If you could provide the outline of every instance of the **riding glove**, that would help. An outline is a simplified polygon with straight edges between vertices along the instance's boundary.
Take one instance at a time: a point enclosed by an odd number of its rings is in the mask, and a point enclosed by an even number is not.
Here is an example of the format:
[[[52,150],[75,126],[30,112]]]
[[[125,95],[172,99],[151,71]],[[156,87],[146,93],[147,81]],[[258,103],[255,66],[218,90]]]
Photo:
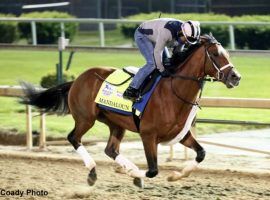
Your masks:
[[[161,72],[160,73],[162,77],[170,77],[171,73],[167,70],[165,69]]]

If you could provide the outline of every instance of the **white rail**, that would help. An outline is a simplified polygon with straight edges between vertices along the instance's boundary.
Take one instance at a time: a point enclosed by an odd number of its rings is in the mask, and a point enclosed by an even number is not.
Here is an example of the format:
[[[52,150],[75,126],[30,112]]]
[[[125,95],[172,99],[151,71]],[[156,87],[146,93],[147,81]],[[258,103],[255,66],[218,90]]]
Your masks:
[[[86,52],[95,52],[99,51],[102,52],[107,51],[128,52],[139,52],[138,48],[134,47],[101,47],[93,46],[73,45],[68,45],[65,50],[67,51]],[[5,49],[3,50],[9,49],[13,50],[15,49],[19,50],[23,50],[44,51],[42,50],[49,51],[55,51],[59,50],[57,45],[44,45],[40,44],[36,45],[30,45],[12,44],[0,43],[0,49]],[[270,50],[228,50],[229,54],[232,56],[237,56],[241,55],[246,56],[262,56],[262,57],[266,56],[270,56]]]
[[[79,23],[98,24],[99,28],[100,46],[103,47],[105,46],[105,37],[104,24],[139,24],[143,22],[143,20],[139,20],[117,19],[111,19],[89,18],[19,18],[13,17],[15,18],[0,18],[0,21],[21,22],[26,22],[31,23],[32,35],[32,44],[35,45],[37,44],[37,36],[36,23],[39,22],[57,22],[63,24],[60,26],[64,26],[64,23],[71,23],[69,22],[76,23],[74,22]],[[258,22],[254,21],[250,22],[243,22],[215,21],[200,21],[201,25],[214,25],[212,26],[221,25],[226,25],[228,26],[228,30],[230,41],[231,49],[235,51],[235,41],[234,26],[238,25],[255,26],[270,26],[270,22]],[[65,34],[64,33],[64,28],[61,28],[61,35]]]
[[[26,106],[26,145],[27,149],[31,150],[33,146],[32,129],[32,111],[31,106],[27,105]],[[0,96],[13,97],[22,97],[24,94],[22,88],[19,86],[0,86]],[[40,118],[40,133],[39,144],[40,148],[44,148],[46,145],[46,141],[45,122],[45,114],[41,113]]]
[[[245,98],[228,98],[218,97],[220,98],[212,97],[203,97],[201,100],[201,106],[206,107],[222,107],[239,108],[243,108],[266,109],[270,109],[270,99],[265,99],[251,98],[253,99]],[[23,97],[23,92],[21,86],[0,86],[0,96],[15,97]],[[31,107],[26,105],[26,115],[27,119],[26,130],[27,139],[26,143],[28,149],[32,149],[32,120]],[[40,118],[40,148],[44,148],[46,145],[45,119],[45,116],[43,113]],[[203,143],[230,148],[245,150],[259,153],[270,154],[270,152],[261,151],[252,149],[238,147],[232,146],[216,143],[212,143],[205,141],[200,141]],[[170,158],[173,159],[173,147],[171,146],[170,154]],[[185,156],[187,159],[187,152],[185,148]],[[194,126],[193,129],[194,131]]]

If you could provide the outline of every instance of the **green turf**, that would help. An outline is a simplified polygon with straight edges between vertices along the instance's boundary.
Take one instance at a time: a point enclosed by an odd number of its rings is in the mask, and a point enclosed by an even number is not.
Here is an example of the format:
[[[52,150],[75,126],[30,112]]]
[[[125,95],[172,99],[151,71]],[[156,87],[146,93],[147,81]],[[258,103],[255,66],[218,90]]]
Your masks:
[[[264,57],[257,57],[253,56],[249,57],[240,57],[232,57],[232,61],[235,66],[242,75],[242,79],[239,87],[230,90],[226,89],[222,83],[218,83],[208,84],[207,83],[204,95],[207,96],[218,96],[237,97],[260,98],[270,98],[269,88],[270,80],[270,58]]]
[[[123,34],[120,31],[120,29],[117,29],[113,30],[106,30],[105,33],[105,46],[119,46],[128,45],[128,46],[132,45],[132,40],[128,38],[125,38]],[[97,31],[90,31],[88,32],[78,32],[74,39],[71,43],[73,45],[83,45],[96,46],[100,46],[100,41],[99,32]]]
[[[233,63],[242,75],[242,80],[239,87],[234,89],[227,89],[222,83],[207,83],[204,91],[203,96],[222,97],[262,98],[270,98],[269,88],[270,82],[270,58],[264,57],[241,57],[232,57]],[[0,85],[17,85],[19,80],[24,80],[38,85],[41,77],[50,72],[55,71],[55,65],[58,61],[58,54],[55,52],[33,51],[8,51],[0,50]],[[106,66],[121,67],[129,65],[139,66],[144,63],[142,56],[137,53],[101,52],[95,52],[87,53],[78,52],[74,56],[71,68],[71,73],[78,75],[90,67],[99,66]],[[242,109],[208,108],[203,108],[198,114],[198,118],[228,119],[241,120],[270,122],[270,110]],[[21,132],[25,132],[25,121],[24,106],[17,103],[17,100],[13,98],[0,97],[0,128],[9,129],[17,129]],[[47,129],[48,135],[59,136],[65,136],[73,127],[73,121],[71,116],[64,117],[50,116],[47,119]],[[242,126],[214,125],[198,124],[199,133],[207,133],[219,131],[244,129]],[[106,138],[108,134],[108,129],[100,123],[96,123],[94,127],[90,132],[98,138]],[[34,129],[38,129],[39,125],[39,117],[33,119]],[[65,52],[64,58],[66,64],[68,53]],[[135,137],[135,135],[129,133],[130,137]],[[250,129],[255,127],[246,127]]]
[[[99,31],[79,31],[74,38],[70,43],[72,45],[100,46],[100,40]],[[121,33],[120,29],[117,29],[113,30],[105,30],[105,46],[131,46],[133,45],[133,41],[129,38],[127,38]],[[13,43],[20,44],[27,44],[27,40],[25,39],[20,39],[16,41]]]

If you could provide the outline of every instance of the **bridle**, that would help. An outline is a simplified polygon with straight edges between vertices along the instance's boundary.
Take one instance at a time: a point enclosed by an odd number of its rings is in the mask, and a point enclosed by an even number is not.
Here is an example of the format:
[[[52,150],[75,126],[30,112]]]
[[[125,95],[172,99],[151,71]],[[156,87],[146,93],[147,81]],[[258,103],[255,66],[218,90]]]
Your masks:
[[[224,73],[223,71],[228,68],[230,67],[232,69],[230,69],[231,71],[234,67],[233,64],[229,62],[229,63],[221,67],[219,67],[216,61],[213,57],[214,56],[210,55],[208,49],[209,49],[211,45],[215,44],[219,45],[221,44],[217,42],[215,43],[211,43],[206,47],[205,48],[205,57],[206,57],[207,56],[210,61],[212,62],[212,66],[214,67],[217,72],[216,73],[216,78],[213,80],[220,81],[224,78]],[[206,58],[205,59],[204,68],[204,74],[207,74],[205,73],[206,59]]]
[[[213,57],[209,52],[208,49],[213,45],[218,44],[221,44],[216,41],[213,42],[209,42],[211,43],[206,46],[204,45],[205,52],[204,63],[204,67],[203,65],[204,71],[204,75],[201,77],[184,76],[180,75],[172,74],[170,75],[171,79],[171,88],[174,95],[179,99],[185,103],[193,106],[197,106],[200,107],[198,102],[201,98],[202,92],[206,81],[210,82],[214,82],[223,80],[224,76],[224,70],[230,67],[231,69],[229,70],[231,70],[235,67],[230,63],[229,63],[221,67],[220,68],[216,61]],[[184,80],[189,80],[197,82],[200,90],[199,98],[194,102],[191,102],[183,98],[177,94],[173,87],[173,79],[175,79],[176,78]],[[208,77],[207,78],[206,69],[206,65],[208,60],[210,61],[212,65],[215,69],[217,71],[216,78]],[[186,63],[183,63],[183,64],[177,67],[177,68],[181,68],[182,65]],[[189,56],[192,57],[193,53]]]

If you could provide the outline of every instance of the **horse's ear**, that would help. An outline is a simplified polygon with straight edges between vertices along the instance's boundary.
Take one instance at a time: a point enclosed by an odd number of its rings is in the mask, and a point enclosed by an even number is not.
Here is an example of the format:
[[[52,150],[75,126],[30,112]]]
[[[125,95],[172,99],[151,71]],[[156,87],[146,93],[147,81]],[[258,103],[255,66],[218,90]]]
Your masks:
[[[213,36],[212,32],[209,32],[209,36],[212,37],[213,37]]]
[[[201,44],[207,41],[207,36],[205,35],[201,35],[199,39],[199,43]]]

